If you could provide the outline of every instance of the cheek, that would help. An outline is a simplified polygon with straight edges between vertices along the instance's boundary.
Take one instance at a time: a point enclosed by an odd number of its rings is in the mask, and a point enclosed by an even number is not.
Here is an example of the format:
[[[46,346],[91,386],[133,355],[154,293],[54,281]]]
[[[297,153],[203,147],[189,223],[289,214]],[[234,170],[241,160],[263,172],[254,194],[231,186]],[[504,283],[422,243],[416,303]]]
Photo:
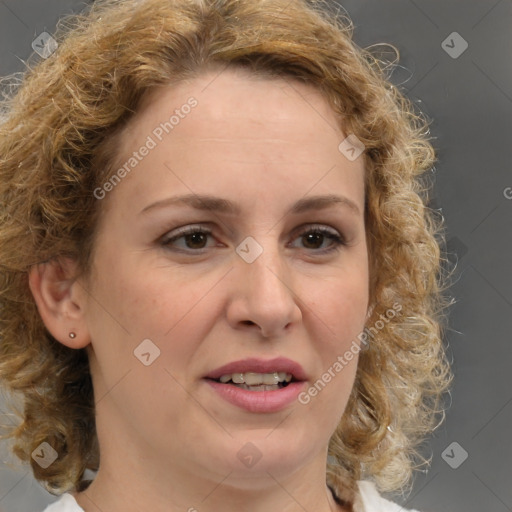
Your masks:
[[[103,316],[103,320],[109,324],[114,331],[114,338],[118,347],[127,353],[126,357],[133,359],[133,352],[143,339],[149,339],[161,350],[157,365],[162,365],[172,372],[181,374],[212,326],[219,314],[220,300],[215,301],[215,293],[207,293],[218,282],[218,277],[197,276],[193,278],[171,264],[168,268],[145,266],[146,272],[134,271],[137,264],[132,265],[126,264],[117,268],[107,286],[102,287],[105,302],[111,305],[112,316],[115,321],[109,315]],[[130,350],[124,350],[128,343]]]
[[[366,289],[349,289],[344,293],[340,292],[333,298],[330,309],[330,315],[334,326],[333,330],[337,338],[341,341],[345,341],[353,338],[363,330],[367,314],[368,304],[368,294]]]
[[[102,396],[115,387],[114,399],[128,408],[128,413],[136,417],[138,407],[148,411],[149,415],[163,403],[179,403],[178,411],[185,404],[187,396],[183,389],[184,371],[196,351],[201,335],[208,326],[210,301],[205,300],[204,284],[209,290],[205,279],[190,280],[180,279],[179,269],[153,269],[143,272],[127,257],[121,264],[113,265],[115,259],[111,256],[98,261],[97,274],[109,277],[92,285],[90,296],[89,327],[97,362],[97,393]],[[146,367],[136,356],[149,351],[151,363]],[[141,342],[150,339],[153,345]]]
[[[198,303],[204,294],[203,280],[186,278],[177,266],[169,265],[167,269],[161,265],[150,265],[135,254],[131,258],[128,250],[122,257],[116,258],[114,251],[105,250],[103,259],[97,261],[97,276],[107,276],[107,278],[98,279],[94,287],[94,292],[103,303],[108,322],[113,321],[136,336],[162,336],[168,331]]]
[[[363,330],[366,319],[369,298],[367,274],[364,270],[359,273],[355,272],[334,278],[325,286],[317,286],[316,290],[312,289],[308,294],[310,298],[310,313],[318,325],[323,325],[327,335],[324,339],[334,349],[340,350]]]
[[[321,364],[318,368],[313,380],[298,401],[308,409],[310,418],[324,418],[324,428],[330,433],[334,432],[344,411],[353,387],[357,370],[360,347],[359,334],[363,331],[367,314],[368,294],[365,279],[355,280],[348,279],[343,282],[339,281],[337,286],[330,287],[316,293],[309,312],[310,324],[316,326],[314,334],[310,334],[316,345],[315,350],[320,357]]]

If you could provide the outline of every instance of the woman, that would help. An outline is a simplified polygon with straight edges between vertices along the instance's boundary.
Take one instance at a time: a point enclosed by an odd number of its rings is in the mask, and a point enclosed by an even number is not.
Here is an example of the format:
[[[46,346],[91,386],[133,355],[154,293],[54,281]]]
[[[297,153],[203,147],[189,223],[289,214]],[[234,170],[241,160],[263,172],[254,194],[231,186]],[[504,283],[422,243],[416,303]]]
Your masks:
[[[0,374],[7,388],[25,396],[20,426],[8,433],[14,440],[14,454],[31,464],[35,476],[52,493],[63,496],[48,511],[217,510],[400,511],[377,492],[403,490],[421,459],[415,447],[433,429],[450,376],[441,341],[440,226],[426,206],[421,174],[432,166],[434,157],[425,122],[399,92],[386,81],[377,61],[352,43],[350,24],[330,17],[320,4],[298,0],[103,0],[58,35],[59,49],[27,75],[6,107],[7,118],[1,128],[1,287]],[[85,470],[98,471],[92,482],[84,478]]]

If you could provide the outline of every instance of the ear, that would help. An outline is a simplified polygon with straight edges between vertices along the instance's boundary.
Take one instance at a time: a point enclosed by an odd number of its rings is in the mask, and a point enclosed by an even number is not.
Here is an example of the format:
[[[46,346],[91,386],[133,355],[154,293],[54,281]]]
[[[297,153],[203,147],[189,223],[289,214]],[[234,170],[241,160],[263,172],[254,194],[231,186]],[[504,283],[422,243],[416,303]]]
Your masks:
[[[37,306],[40,315],[46,327],[55,339],[68,347],[76,349],[83,348],[91,342],[85,319],[85,302],[86,294],[84,289],[75,277],[77,268],[76,262],[68,258],[60,258],[37,264],[31,267],[29,271],[29,286]],[[74,337],[70,337],[70,333],[75,333]]]

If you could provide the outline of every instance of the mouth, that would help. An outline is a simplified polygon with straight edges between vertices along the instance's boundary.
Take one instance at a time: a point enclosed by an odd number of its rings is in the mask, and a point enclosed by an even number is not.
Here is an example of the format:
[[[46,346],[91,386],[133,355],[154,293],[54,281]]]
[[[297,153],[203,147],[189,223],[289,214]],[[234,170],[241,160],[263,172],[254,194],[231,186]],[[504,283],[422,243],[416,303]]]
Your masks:
[[[292,405],[306,385],[307,376],[301,365],[289,359],[281,357],[270,360],[265,360],[253,358],[236,361],[229,363],[210,372],[204,379],[213,391],[224,400],[240,408],[253,413],[275,413]]]
[[[275,391],[286,387],[292,382],[298,382],[291,373],[274,371],[270,373],[241,372],[229,373],[224,374],[217,379],[208,379],[223,384],[228,384],[245,390],[258,392],[259,391]]]
[[[244,388],[256,388],[260,386],[271,386],[276,389],[284,388],[292,382],[299,382],[307,379],[306,373],[300,364],[287,358],[281,357],[270,360],[265,360],[257,358],[250,358],[231,362],[211,371],[205,378],[211,380],[224,384],[229,384]]]

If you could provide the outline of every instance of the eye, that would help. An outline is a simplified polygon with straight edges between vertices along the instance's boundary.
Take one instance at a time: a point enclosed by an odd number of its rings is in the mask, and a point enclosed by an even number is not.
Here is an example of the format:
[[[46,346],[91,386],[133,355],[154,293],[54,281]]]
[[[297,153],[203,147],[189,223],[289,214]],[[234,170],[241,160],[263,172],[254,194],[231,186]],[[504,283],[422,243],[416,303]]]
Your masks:
[[[305,248],[317,251],[324,254],[332,251],[339,250],[342,246],[346,245],[344,238],[336,231],[324,226],[314,226],[302,230],[298,233],[298,237],[303,241]],[[322,245],[327,241],[331,241],[330,245],[322,248]]]
[[[180,252],[198,252],[208,248],[207,246],[208,238],[212,236],[212,230],[207,227],[199,225],[194,225],[181,228],[165,236],[161,239],[160,244],[165,247]],[[304,248],[323,254],[339,249],[346,244],[344,238],[335,230],[322,226],[314,226],[307,229],[303,229],[296,234],[296,240],[302,240]],[[327,242],[331,243],[326,247],[322,247]]]
[[[185,252],[189,252],[188,250],[196,251],[198,250],[205,249],[208,237],[212,236],[212,230],[203,226],[187,226],[174,232],[170,236],[166,236],[160,240],[161,245],[171,248],[171,249]],[[177,247],[175,243],[181,239],[184,242],[185,246]]]

